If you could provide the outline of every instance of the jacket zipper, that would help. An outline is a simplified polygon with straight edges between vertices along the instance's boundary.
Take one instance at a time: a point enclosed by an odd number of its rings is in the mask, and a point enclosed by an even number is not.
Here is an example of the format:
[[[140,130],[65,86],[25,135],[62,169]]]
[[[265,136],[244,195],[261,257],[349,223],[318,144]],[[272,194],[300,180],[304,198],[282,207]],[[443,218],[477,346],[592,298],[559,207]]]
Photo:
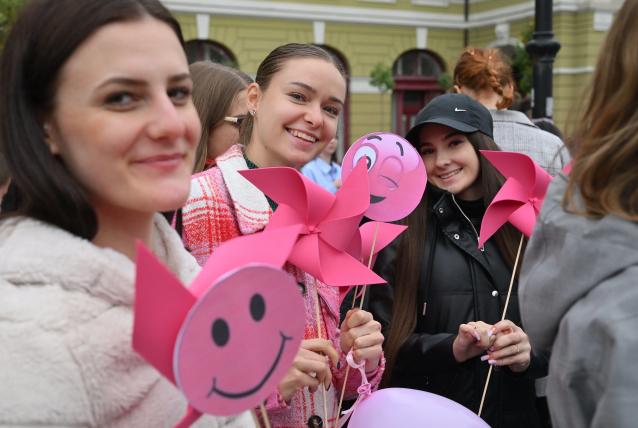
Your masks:
[[[466,215],[461,208],[457,202],[453,193],[451,195],[454,203],[461,213],[462,215],[467,221],[471,227],[475,234],[477,241],[477,245],[479,241],[480,240],[479,235],[471,221]],[[480,249],[481,253],[482,251],[483,253],[484,249],[482,246]]]

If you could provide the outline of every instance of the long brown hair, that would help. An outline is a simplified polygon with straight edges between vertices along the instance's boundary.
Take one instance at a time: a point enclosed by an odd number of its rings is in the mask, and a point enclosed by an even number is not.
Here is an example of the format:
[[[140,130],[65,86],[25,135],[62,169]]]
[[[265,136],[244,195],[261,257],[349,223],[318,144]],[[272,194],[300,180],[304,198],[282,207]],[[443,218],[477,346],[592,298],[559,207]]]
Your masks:
[[[194,173],[202,171],[209,156],[208,145],[211,131],[222,122],[236,99],[238,94],[248,86],[245,77],[241,76],[238,71],[230,67],[208,61],[201,61],[190,64],[190,70],[193,81],[193,101],[199,116],[202,126],[202,132],[196,152]]]
[[[430,204],[430,194],[427,190],[418,207],[402,222],[408,226],[409,233],[404,234],[399,244],[395,262],[394,297],[391,321],[386,336],[385,347],[386,367],[383,379],[383,385],[388,387],[399,350],[406,339],[414,330],[416,326],[417,306],[417,294],[422,265],[421,261],[425,247],[426,233],[428,218],[428,208]],[[483,193],[483,202],[487,207],[503,184],[504,178],[484,157],[480,155],[479,150],[500,150],[491,138],[479,132],[465,134],[473,147],[479,159],[480,167],[480,180]],[[509,267],[513,268],[520,233],[510,225],[506,224],[494,236],[501,255]],[[418,143],[411,140],[412,144]]]
[[[454,73],[453,80],[455,85],[466,87],[474,91],[479,91],[490,90],[500,95],[501,99],[496,106],[499,109],[506,109],[512,105],[515,84],[514,81],[511,67],[505,60],[499,50],[495,49],[467,48],[460,56],[454,69]]]
[[[330,53],[318,46],[310,44],[289,43],[278,47],[271,51],[263,61],[259,65],[256,76],[255,81],[263,92],[267,89],[272,79],[283,67],[287,61],[295,59],[308,58],[315,58],[324,60],[334,65],[343,77],[346,78],[346,73],[341,64]],[[254,118],[249,114],[241,128],[240,143],[247,147],[252,135]]]
[[[638,38],[638,1],[626,1],[618,13],[602,47],[591,83],[587,89],[583,114],[578,114],[574,133],[568,144],[574,161],[563,203],[564,207],[569,212],[596,218],[611,214],[630,221],[638,222],[638,96],[638,46],[635,42]],[[580,195],[584,208],[578,208],[574,202],[576,194]]]

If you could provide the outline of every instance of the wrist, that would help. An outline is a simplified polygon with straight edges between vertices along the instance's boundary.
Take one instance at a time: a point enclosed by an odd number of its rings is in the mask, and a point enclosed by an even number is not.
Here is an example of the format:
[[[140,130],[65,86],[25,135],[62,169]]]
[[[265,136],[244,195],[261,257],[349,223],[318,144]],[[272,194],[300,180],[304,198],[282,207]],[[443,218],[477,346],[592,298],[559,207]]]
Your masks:
[[[460,343],[459,336],[457,335],[453,342],[452,347],[453,356],[458,363],[462,363],[468,360],[469,358],[464,348]]]

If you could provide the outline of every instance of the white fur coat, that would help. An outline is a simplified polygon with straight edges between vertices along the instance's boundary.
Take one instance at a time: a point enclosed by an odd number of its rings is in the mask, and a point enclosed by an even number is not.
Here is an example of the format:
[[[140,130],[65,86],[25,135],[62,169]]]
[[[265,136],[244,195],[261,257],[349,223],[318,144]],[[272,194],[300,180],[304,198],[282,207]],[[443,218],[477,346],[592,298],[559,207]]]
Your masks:
[[[0,426],[28,426],[32,425],[105,427],[171,427],[185,414],[185,401],[177,389],[133,351],[131,346],[134,264],[122,254],[109,249],[100,248],[60,229],[32,219],[16,218],[0,222]],[[200,269],[195,261],[183,248],[180,239],[159,214],[155,220],[153,251],[186,285]],[[255,427],[249,412],[234,418],[203,417],[196,426],[221,427]]]

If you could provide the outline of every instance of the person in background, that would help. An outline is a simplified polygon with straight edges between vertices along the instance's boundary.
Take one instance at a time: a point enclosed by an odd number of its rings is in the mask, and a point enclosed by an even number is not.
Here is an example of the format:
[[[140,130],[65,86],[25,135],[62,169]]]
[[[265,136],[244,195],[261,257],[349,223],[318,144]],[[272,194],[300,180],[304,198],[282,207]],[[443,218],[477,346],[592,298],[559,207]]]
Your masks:
[[[215,158],[222,154],[239,140],[239,130],[242,122],[247,114],[246,91],[248,84],[245,79],[247,75],[225,65],[204,61],[190,64],[190,69],[193,80],[193,101],[198,113],[202,127],[202,133],[196,154],[194,173],[200,172],[215,165]]]
[[[389,285],[370,287],[370,312],[382,323],[387,340],[384,347],[387,363],[383,386],[419,389],[444,396],[465,406],[474,412],[479,410],[482,392],[490,364],[495,366],[481,417],[493,428],[540,427],[539,418],[535,405],[534,380],[544,371],[544,363],[533,356],[526,333],[521,327],[515,282],[505,320],[501,321],[520,233],[507,224],[478,249],[478,232],[485,210],[503,183],[503,179],[493,166],[479,154],[479,150],[499,150],[492,138],[492,119],[487,109],[472,98],[461,94],[445,94],[435,98],[420,112],[406,138],[422,155],[428,175],[428,187],[420,204],[405,220],[409,230],[394,243],[380,252],[374,269],[387,281]]]
[[[0,426],[119,427],[174,426],[186,413],[186,402],[177,388],[132,350],[132,339],[136,240],[143,242],[185,284],[200,271],[196,262],[184,249],[179,238],[157,211],[175,209],[186,200],[201,126],[191,99],[192,84],[179,24],[158,0],[41,0],[27,2],[9,34],[0,59],[0,150],[24,202],[0,222]],[[203,417],[197,427],[255,427],[251,415],[247,412],[235,418]]]
[[[314,159],[303,166],[301,170],[302,174],[333,194],[341,187],[341,167],[336,160],[337,139],[333,138],[323,151]]]
[[[494,125],[494,140],[502,150],[522,153],[528,155],[540,166],[552,175],[556,175],[570,160],[568,152],[560,138],[540,129],[532,123],[524,113],[507,109],[512,103],[515,86],[511,69],[497,49],[467,48],[461,55],[454,69],[453,81],[456,92],[467,95],[477,100],[490,110]]]
[[[275,48],[259,65],[255,82],[247,87],[249,114],[243,125],[239,143],[217,158],[217,166],[193,176],[190,195],[183,209],[183,241],[202,265],[222,242],[234,237],[259,232],[268,224],[276,204],[237,172],[248,168],[284,166],[298,169],[314,158],[335,138],[339,116],[345,102],[346,86],[344,71],[329,53],[314,45],[292,43]],[[285,268],[296,278],[303,292],[306,312],[305,338],[291,368],[265,403],[272,427],[335,426],[338,401],[347,365],[345,357],[352,348],[356,362],[365,361],[365,368],[373,388],[377,386],[383,372],[382,337],[379,325],[368,311],[352,310],[341,324],[339,317],[339,291],[289,264]],[[361,382],[359,371],[350,371],[345,398],[352,398]],[[324,413],[324,397],[320,385],[326,388],[327,422]]]
[[[533,348],[539,353],[551,353],[547,386],[547,394],[552,422],[557,427],[627,428],[636,426],[635,412],[638,407],[638,373],[634,368],[638,351],[638,246],[638,99],[635,94],[638,83],[638,45],[634,42],[638,36],[638,1],[626,1],[618,12],[601,48],[594,74],[574,123],[569,145],[574,161],[569,177],[561,174],[551,183],[523,262],[520,293],[521,311]]]

